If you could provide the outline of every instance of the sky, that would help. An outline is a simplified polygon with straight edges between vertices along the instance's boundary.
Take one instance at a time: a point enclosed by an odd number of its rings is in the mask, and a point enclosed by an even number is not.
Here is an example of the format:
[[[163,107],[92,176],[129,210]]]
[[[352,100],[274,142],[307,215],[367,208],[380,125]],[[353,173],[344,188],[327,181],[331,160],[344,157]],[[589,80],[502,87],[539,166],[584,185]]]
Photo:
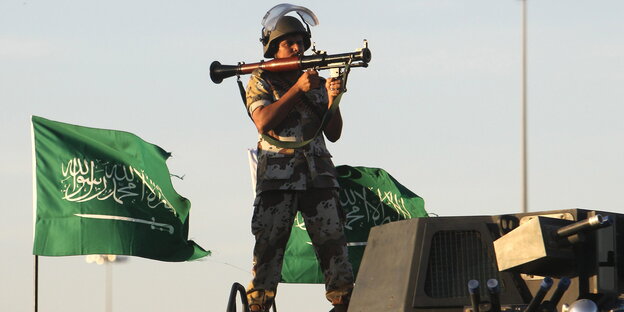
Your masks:
[[[226,65],[262,60],[262,48],[259,42],[262,16],[278,1],[137,1],[1,0],[0,5],[0,144],[0,205],[4,214],[0,221],[0,310],[18,312],[33,310],[31,115],[84,126],[129,131],[171,152],[169,171],[185,178],[172,180],[177,191],[192,202],[189,237],[214,254],[200,261],[173,264],[134,257],[113,266],[113,311],[225,311],[231,283],[249,283],[253,240],[250,230],[253,197],[246,152],[257,140],[254,126],[246,115],[233,77],[216,86],[209,78],[210,62],[217,60]],[[517,0],[451,0],[363,1],[304,1],[296,3],[314,10],[321,24],[311,29],[317,48],[331,54],[354,51],[367,39],[373,56],[368,69],[353,69],[341,105],[344,124],[342,139],[329,145],[335,163],[382,168],[426,201],[426,211],[442,216],[496,215],[521,211],[521,2]],[[528,77],[528,210],[533,211],[579,208],[624,212],[624,104],[624,2],[617,0],[528,0]],[[87,263],[84,256],[39,258],[39,311],[104,311],[105,267]],[[328,311],[322,285],[284,285],[279,288],[277,303],[280,311]]]

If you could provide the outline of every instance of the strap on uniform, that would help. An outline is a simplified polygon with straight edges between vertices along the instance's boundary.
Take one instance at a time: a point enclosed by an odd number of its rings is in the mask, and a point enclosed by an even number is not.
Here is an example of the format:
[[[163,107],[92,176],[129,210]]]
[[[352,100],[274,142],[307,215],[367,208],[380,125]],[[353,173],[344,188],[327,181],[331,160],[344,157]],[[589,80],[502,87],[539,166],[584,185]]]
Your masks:
[[[327,124],[331,119],[336,110],[338,109],[342,96],[346,90],[346,83],[348,75],[350,71],[350,61],[345,67],[343,72],[341,75],[341,79],[343,82],[343,89],[344,91],[337,96],[330,107],[324,115],[322,119],[321,124],[312,137],[312,138],[306,140],[294,142],[290,141],[281,141],[265,134],[261,134],[261,137],[269,143],[280,148],[295,149],[303,147],[310,143],[320,134],[321,134]],[[246,100],[246,92],[240,79],[240,76],[237,75],[237,82],[242,100],[246,110],[247,110]],[[247,112],[251,119],[251,116],[248,111]]]
[[[300,148],[305,146],[312,142],[317,136],[321,134],[324,129],[326,125],[332,117],[335,111],[338,109],[339,103],[343,93],[340,93],[334,100],[331,106],[328,110],[324,115],[321,124],[313,136],[309,139],[301,141],[294,142],[290,141],[281,141],[274,138],[270,136],[265,134],[261,134],[262,138],[267,141],[267,142],[280,148],[284,148],[293,149]]]
[[[245,110],[247,110],[246,103],[246,92],[244,87],[240,79],[240,77],[241,76],[237,75],[237,82],[239,89],[239,90],[243,104],[244,104]],[[247,112],[248,114],[249,116],[249,112]]]

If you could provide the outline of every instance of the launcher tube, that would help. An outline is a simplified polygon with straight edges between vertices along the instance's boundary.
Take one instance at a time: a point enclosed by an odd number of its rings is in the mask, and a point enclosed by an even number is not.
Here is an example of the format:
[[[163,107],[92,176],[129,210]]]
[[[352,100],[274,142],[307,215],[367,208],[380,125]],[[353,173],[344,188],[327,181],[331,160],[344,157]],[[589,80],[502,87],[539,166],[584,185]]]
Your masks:
[[[490,299],[491,307],[490,312],[499,312],[501,311],[500,300],[500,288],[498,280],[494,279],[489,279],[486,284],[488,289]]]
[[[566,291],[569,287],[571,283],[570,279],[566,277],[562,277],[564,278],[561,278],[550,300],[554,307],[556,307]]]
[[[354,52],[330,55],[323,54],[275,59],[270,61],[263,61],[256,63],[233,65],[223,65],[216,61],[213,62],[210,67],[210,76],[213,82],[218,84],[226,78],[238,75],[250,74],[256,69],[261,69],[272,72],[278,72],[309,69],[313,68],[318,69],[324,69],[332,67],[344,67],[348,64],[353,64],[353,67],[366,67],[371,58],[371,51],[367,48],[362,48],[361,50]]]
[[[605,219],[599,214],[584,220],[582,220],[564,227],[560,228],[555,232],[558,237],[567,237],[581,232],[599,228],[601,226],[605,223]]]
[[[525,312],[533,312],[537,311],[537,309],[542,302],[546,294],[550,289],[552,287],[553,281],[550,277],[545,277],[540,284],[540,287],[531,301],[524,311]]]
[[[468,283],[468,288],[473,312],[479,312],[480,298],[479,282],[476,280],[470,280]]]

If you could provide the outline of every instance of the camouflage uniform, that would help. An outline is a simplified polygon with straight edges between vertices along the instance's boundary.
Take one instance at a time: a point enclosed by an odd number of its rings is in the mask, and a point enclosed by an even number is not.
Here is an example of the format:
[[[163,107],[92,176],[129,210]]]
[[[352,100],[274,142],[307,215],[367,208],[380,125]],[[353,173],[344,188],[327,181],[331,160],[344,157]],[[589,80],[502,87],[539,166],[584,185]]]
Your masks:
[[[250,304],[261,304],[268,310],[272,302],[281,274],[283,256],[297,210],[301,212],[321,266],[325,279],[327,299],[334,304],[347,303],[353,286],[353,273],[348,259],[341,212],[339,205],[337,174],[324,140],[323,135],[318,135],[308,146],[296,149],[280,148],[271,144],[260,137],[258,144],[258,159],[256,197],[254,204],[254,214],[252,220],[252,232],[256,238],[254,253],[253,279],[248,287],[248,297]],[[267,134],[282,141],[301,141],[311,138],[320,125],[322,117],[327,110],[328,96],[325,87],[306,92],[295,105],[284,121]],[[280,74],[257,70],[252,73],[247,89],[247,108],[249,114],[262,105],[270,105],[279,99],[292,85],[279,76]]]

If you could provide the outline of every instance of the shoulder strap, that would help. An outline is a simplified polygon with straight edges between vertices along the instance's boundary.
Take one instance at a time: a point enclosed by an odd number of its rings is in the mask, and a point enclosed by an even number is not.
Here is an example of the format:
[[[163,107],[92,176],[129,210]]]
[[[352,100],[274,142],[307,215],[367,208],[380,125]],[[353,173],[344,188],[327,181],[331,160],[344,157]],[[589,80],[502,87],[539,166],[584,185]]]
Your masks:
[[[251,116],[248,110],[247,111],[246,98],[246,92],[242,82],[241,83],[240,76],[237,75],[237,82],[239,89],[239,90],[244,107],[247,112],[247,113],[251,119]]]
[[[317,136],[321,134],[326,125],[332,117],[334,113],[337,109],[341,98],[343,93],[340,93],[334,100],[331,106],[324,115],[322,119],[321,124],[313,136],[309,139],[301,141],[296,142],[286,141],[281,141],[270,136],[265,134],[261,134],[262,138],[271,144],[281,148],[285,148],[294,149],[303,147],[307,145],[313,141]]]

